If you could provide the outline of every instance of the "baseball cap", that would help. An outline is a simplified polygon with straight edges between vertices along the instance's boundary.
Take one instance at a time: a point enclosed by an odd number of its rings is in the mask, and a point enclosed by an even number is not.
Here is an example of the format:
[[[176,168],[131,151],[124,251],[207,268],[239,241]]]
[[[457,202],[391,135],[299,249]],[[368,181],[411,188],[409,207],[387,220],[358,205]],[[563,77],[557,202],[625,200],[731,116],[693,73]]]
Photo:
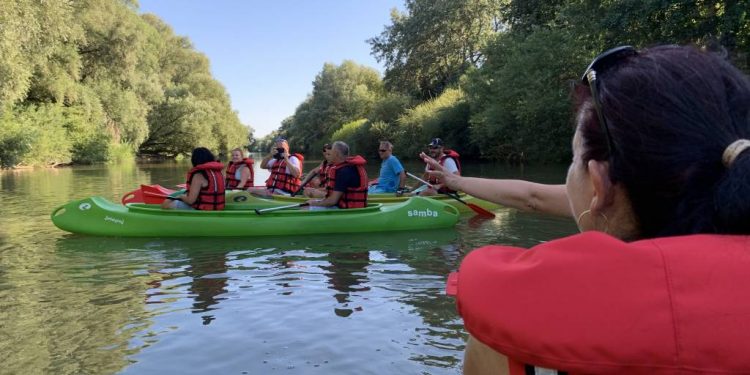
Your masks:
[[[444,145],[442,140],[439,138],[433,138],[429,144],[428,145],[428,146],[433,147],[440,147]]]

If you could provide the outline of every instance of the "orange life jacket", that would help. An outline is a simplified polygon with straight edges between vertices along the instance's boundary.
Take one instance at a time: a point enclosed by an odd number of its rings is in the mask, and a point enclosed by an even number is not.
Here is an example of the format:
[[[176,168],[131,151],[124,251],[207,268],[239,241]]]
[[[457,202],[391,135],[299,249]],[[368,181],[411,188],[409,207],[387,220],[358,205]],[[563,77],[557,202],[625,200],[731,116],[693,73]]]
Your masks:
[[[449,149],[443,151],[443,155],[439,158],[439,163],[442,167],[448,158],[452,158],[456,164],[460,176],[461,172],[461,167],[459,159],[459,155],[456,151]],[[457,191],[452,190],[445,187],[441,187],[438,191],[440,193],[453,193]],[[428,180],[429,183],[434,185],[440,183],[438,178],[430,176]],[[427,168],[429,170],[433,170],[435,169],[428,165]]]
[[[225,166],[221,163],[216,161],[201,164],[191,169],[187,174],[186,184],[188,195],[192,180],[195,174],[200,173],[205,177],[208,182],[208,186],[202,187],[196,200],[191,206],[196,209],[201,210],[223,210],[225,203],[225,188],[224,179],[222,175],[222,171]]]
[[[360,181],[358,186],[354,188],[348,188],[342,195],[337,204],[338,208],[361,208],[367,206],[368,180],[366,171],[364,167],[366,163],[365,159],[358,155],[347,158],[344,162],[329,166],[327,175],[326,194],[327,198],[335,188],[336,174],[341,168],[348,166],[355,166],[359,175]]]
[[[245,158],[238,163],[229,162],[226,172],[226,182],[225,180],[226,189],[233,189],[237,187],[240,181],[240,180],[235,178],[236,172],[238,168],[242,165],[246,165],[250,172],[250,177],[246,182],[243,188],[247,188],[253,186],[254,182],[254,168],[253,170],[254,160],[251,158]]]
[[[300,189],[301,181],[299,177],[295,177],[287,173],[286,170],[287,162],[283,159],[276,159],[270,171],[270,175],[266,182],[266,187],[273,190],[278,189],[290,193],[296,192]],[[299,162],[300,176],[302,175],[302,169],[304,158],[302,154],[296,153],[290,155],[295,156]]]
[[[473,250],[462,261],[459,272],[448,277],[448,293],[457,295],[457,306],[466,328],[475,338],[508,357],[511,374],[533,373],[528,367],[533,366],[564,371],[570,374],[747,374],[750,366],[747,344],[750,340],[750,325],[746,324],[750,309],[750,236],[712,235],[694,235],[648,239],[628,243],[599,232],[591,231],[537,245],[531,249],[494,245]]]

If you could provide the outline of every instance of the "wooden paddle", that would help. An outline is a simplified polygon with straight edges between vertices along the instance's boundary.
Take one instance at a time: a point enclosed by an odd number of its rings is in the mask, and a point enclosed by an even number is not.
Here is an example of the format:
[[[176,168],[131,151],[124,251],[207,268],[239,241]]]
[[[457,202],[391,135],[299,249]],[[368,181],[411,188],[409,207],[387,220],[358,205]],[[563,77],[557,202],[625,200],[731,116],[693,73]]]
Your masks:
[[[453,193],[445,193],[445,194],[469,207],[469,208],[477,214],[488,217],[495,217],[495,214],[479,206],[472,203],[469,203],[461,199],[457,194]],[[433,185],[409,172],[406,174],[415,179],[432,188],[434,188]]]
[[[280,210],[292,208],[298,208],[302,207],[309,206],[309,203],[305,202],[306,203],[302,203],[290,205],[276,207],[261,209],[254,209],[255,213],[259,215],[263,214],[264,213]]]

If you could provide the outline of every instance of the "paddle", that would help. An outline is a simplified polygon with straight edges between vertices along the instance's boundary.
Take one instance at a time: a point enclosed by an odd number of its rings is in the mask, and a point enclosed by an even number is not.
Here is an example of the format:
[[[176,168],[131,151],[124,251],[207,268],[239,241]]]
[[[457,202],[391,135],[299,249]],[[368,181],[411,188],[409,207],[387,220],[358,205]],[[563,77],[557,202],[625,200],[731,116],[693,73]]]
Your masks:
[[[296,191],[291,193],[291,197],[293,197],[300,193],[300,192],[304,190],[305,185],[311,181],[317,174],[318,173],[312,173],[312,170],[300,185],[300,188]]]
[[[173,200],[181,200],[177,197],[168,195],[159,194],[150,192],[146,192],[146,195],[153,197],[160,198],[168,199]]]
[[[462,203],[467,206],[476,213],[483,216],[490,217],[495,217],[495,214],[487,210],[472,203],[469,203],[461,199],[457,194],[453,193],[444,193],[454,199]],[[434,186],[426,181],[416,176],[409,172],[406,174],[415,179],[432,188],[434,188]]]
[[[264,213],[276,211],[285,209],[302,207],[309,206],[309,203],[305,202],[306,203],[302,203],[290,205],[275,207],[263,209],[254,209],[255,213],[259,215],[263,214]]]

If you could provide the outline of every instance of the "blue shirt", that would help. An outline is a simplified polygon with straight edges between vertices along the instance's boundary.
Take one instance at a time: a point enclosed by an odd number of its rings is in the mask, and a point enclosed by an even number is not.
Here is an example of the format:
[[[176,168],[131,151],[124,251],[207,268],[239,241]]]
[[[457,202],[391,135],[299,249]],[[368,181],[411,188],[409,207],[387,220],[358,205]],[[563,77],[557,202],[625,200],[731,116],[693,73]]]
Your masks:
[[[399,186],[400,180],[400,174],[404,169],[398,158],[393,155],[382,161],[378,183],[378,191],[383,192],[395,192]]]

